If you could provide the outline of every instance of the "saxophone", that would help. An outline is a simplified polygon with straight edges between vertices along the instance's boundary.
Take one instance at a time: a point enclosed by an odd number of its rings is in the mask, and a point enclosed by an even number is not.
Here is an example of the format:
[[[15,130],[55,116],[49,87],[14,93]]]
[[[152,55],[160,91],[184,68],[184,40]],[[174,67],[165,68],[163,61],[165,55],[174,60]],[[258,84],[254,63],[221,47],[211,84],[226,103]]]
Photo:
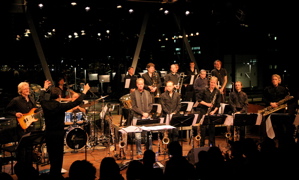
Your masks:
[[[155,95],[155,97],[160,97],[160,90],[158,85],[159,83],[159,78],[158,80],[159,77],[157,72],[155,71],[153,74],[153,85],[152,86],[156,88]]]
[[[121,140],[119,142],[119,152],[120,150],[119,154],[119,158],[117,159],[126,159],[126,154],[125,149],[127,145],[127,132],[122,131]]]
[[[168,131],[166,130],[165,129],[164,134],[162,139],[162,143],[165,144],[169,144],[170,140],[168,137]]]
[[[197,129],[197,134],[194,139],[197,141],[200,141],[201,137],[200,124],[198,124]]]
[[[294,98],[294,96],[287,95],[285,98],[277,102],[278,106],[275,108],[274,108],[271,106],[269,106],[263,109],[258,111],[258,113],[262,114],[264,116],[268,115],[279,110],[284,109],[287,107],[287,104],[284,103],[289,100]]]

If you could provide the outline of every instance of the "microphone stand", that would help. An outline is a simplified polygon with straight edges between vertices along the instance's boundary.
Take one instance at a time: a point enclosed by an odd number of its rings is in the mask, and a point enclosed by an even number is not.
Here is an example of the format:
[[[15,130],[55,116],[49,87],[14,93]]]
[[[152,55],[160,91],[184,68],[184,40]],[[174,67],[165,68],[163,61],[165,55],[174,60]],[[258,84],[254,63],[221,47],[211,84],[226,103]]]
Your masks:
[[[96,130],[95,115],[96,110],[95,105],[95,104],[94,102],[93,108],[94,112],[93,113],[93,137],[91,137],[93,142],[92,146],[94,147],[98,144],[98,140],[96,134]],[[94,100],[98,98],[98,96],[91,91],[89,89],[89,91],[92,95],[92,99]]]

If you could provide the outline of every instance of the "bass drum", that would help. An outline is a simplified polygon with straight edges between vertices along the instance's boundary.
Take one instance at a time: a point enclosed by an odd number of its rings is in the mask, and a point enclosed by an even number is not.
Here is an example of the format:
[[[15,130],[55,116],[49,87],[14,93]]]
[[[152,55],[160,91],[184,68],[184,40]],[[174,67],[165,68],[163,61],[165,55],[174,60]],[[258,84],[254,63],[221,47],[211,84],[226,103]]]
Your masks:
[[[67,147],[72,149],[79,150],[86,146],[87,142],[88,136],[85,130],[78,126],[72,126],[70,127],[69,127],[66,133],[65,138],[65,143]]]

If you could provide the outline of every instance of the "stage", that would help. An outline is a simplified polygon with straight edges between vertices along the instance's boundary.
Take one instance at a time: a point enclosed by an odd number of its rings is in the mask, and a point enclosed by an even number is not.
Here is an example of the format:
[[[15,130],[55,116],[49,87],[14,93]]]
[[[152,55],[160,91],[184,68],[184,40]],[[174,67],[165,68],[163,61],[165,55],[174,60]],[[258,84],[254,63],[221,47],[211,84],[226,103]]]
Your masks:
[[[120,151],[118,142],[114,144],[116,144],[116,151],[110,151],[110,146],[105,143],[95,143],[87,141],[87,145],[78,150],[74,147],[68,147],[72,145],[65,145],[63,168],[64,173],[63,174],[64,177],[68,177],[68,171],[71,164],[76,160],[87,160],[91,162],[95,166],[97,170],[97,179],[99,176],[99,169],[101,161],[104,157],[115,157],[120,165],[124,168],[121,172],[125,178],[126,170],[125,165],[133,159],[137,159],[135,148],[135,144],[128,144],[126,147],[126,155],[119,158]],[[216,138],[216,146],[220,147],[223,152],[229,152],[230,147],[225,136],[225,131],[226,127],[219,127],[215,129],[217,133]],[[153,145],[152,147],[154,152],[159,152],[160,148],[160,154],[158,157],[159,162],[163,165],[167,159],[168,161],[168,155],[163,152],[167,150],[166,145],[157,139],[153,139]],[[185,129],[182,135],[184,141],[179,141],[183,147],[183,155],[188,156],[192,147],[189,141],[186,136],[187,134]],[[41,174],[49,170],[49,165],[47,160],[46,153],[42,157],[41,164],[38,165],[38,168]],[[122,128],[118,125],[120,125],[121,115],[112,115],[112,123],[113,127],[117,131]],[[259,141],[259,137],[257,133],[257,129],[253,127],[252,132],[248,132],[247,137],[251,137]],[[3,166],[2,171],[10,173],[10,168],[12,167],[8,164]],[[194,141],[195,148],[199,147],[198,146],[198,142]],[[101,138],[101,132],[96,132],[99,138]],[[206,138],[206,147],[208,147],[208,141]],[[142,145],[143,152],[146,146]],[[78,125],[73,127],[81,129]],[[14,179],[18,179],[14,173]],[[45,147],[43,147],[43,151],[46,151]],[[82,133],[82,131],[78,131],[76,132]],[[131,149],[131,148],[133,148],[133,155]],[[36,168],[36,164],[32,165]],[[158,146],[160,142],[160,147]],[[9,154],[6,155],[9,156]]]

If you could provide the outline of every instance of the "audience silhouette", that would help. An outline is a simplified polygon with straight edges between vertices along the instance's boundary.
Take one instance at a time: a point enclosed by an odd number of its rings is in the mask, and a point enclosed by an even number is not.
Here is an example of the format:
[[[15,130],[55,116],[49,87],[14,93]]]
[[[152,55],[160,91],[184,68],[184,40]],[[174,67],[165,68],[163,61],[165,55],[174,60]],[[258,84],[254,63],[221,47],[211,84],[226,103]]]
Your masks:
[[[163,178],[163,169],[162,169],[158,167],[154,167],[156,161],[156,157],[154,152],[151,150],[146,150],[144,153],[143,159],[144,173],[144,180],[153,180],[151,179],[162,180]]]
[[[96,176],[96,169],[93,164],[88,161],[84,160],[75,160],[71,165],[69,171],[69,177],[65,179],[72,180],[83,180],[81,179],[88,180],[95,180]]]
[[[167,162],[166,160],[164,175],[164,179],[175,180],[195,180],[195,168],[182,154],[182,147],[178,141],[173,141],[168,144],[168,150],[171,157],[170,158]]]
[[[144,167],[141,161],[137,160],[133,160],[129,163],[126,173],[126,180],[143,180],[144,176]]]
[[[124,180],[124,177],[120,174],[120,170],[119,166],[116,162],[116,160],[112,157],[104,157],[101,162],[100,167],[100,176],[99,180]]]
[[[173,141],[168,144],[169,158],[165,163],[165,170],[156,166],[156,160],[155,153],[151,150],[144,151],[144,156],[142,161],[138,160],[132,160],[129,164],[126,172],[126,180],[149,180],[153,179],[162,180],[212,180],[216,179],[227,180],[225,179],[233,180],[242,179],[246,180],[257,179],[288,179],[296,177],[299,164],[294,162],[298,162],[299,158],[299,144],[295,142],[284,143],[284,146],[279,146],[275,139],[265,138],[260,142],[251,138],[246,138],[239,141],[229,142],[229,151],[222,152],[220,148],[215,146],[209,147],[208,151],[199,151],[197,155],[199,160],[193,165],[183,155],[182,147],[178,141]],[[71,164],[69,171],[69,177],[64,178],[70,180],[96,180],[96,169],[91,162],[84,160],[76,160]],[[116,162],[115,158],[111,157],[104,157],[101,162],[100,167],[100,178],[97,180],[125,180],[121,173],[119,166]],[[13,176],[1,171],[0,176],[0,180],[12,180]],[[40,180],[50,180],[50,176],[41,175],[37,178],[32,178]],[[18,179],[26,179],[28,176],[18,177]]]

